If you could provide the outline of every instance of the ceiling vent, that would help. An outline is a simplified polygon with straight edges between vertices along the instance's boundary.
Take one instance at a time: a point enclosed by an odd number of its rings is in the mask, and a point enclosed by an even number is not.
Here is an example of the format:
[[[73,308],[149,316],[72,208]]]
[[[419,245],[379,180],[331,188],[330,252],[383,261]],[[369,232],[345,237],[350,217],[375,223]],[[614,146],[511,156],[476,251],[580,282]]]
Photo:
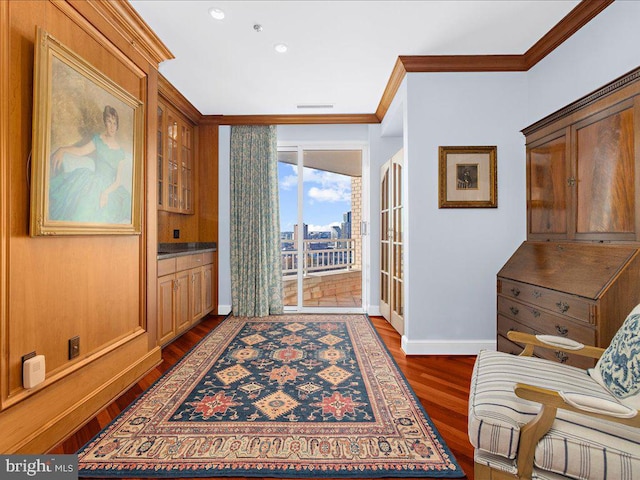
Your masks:
[[[330,109],[334,108],[334,104],[330,104],[329,103],[325,104],[298,104],[297,107],[299,109]]]

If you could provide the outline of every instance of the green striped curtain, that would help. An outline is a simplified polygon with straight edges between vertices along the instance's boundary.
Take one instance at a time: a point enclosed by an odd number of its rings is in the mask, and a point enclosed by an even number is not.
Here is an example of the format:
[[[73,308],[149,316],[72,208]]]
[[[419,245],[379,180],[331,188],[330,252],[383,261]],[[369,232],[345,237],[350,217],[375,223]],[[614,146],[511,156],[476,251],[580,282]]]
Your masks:
[[[231,216],[230,221],[232,309],[234,316],[264,316],[282,313],[283,309],[277,162],[277,135],[275,126],[231,126],[230,186],[231,200]]]

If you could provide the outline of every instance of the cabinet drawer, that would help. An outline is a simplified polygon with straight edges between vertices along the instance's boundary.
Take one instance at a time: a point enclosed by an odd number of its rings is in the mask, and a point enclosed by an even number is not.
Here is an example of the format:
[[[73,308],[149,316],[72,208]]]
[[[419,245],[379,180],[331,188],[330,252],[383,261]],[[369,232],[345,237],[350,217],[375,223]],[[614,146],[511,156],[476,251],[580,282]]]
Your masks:
[[[507,317],[503,315],[498,315],[498,334],[506,338],[509,331],[514,331],[526,333],[534,335],[538,333],[533,328],[519,323],[511,318]]]
[[[198,267],[203,264],[203,254],[202,253],[198,254],[188,255],[177,257],[177,271],[179,271]]]
[[[595,359],[551,349],[535,347],[535,356],[553,361],[562,363],[584,369],[595,367]]]
[[[205,252],[201,255],[203,255],[203,264],[213,264],[213,260],[214,252]]]
[[[498,297],[498,311],[502,317],[514,319],[521,324],[529,327],[537,333],[562,336],[582,343],[586,345],[595,345],[596,339],[595,329],[583,322],[575,321],[567,317],[552,314],[546,311],[530,305],[525,304],[500,295]]]
[[[168,258],[166,259],[158,260],[157,265],[157,276],[159,277],[170,274],[174,273],[176,270],[176,258]]]
[[[595,360],[588,357],[584,357],[554,350],[536,347],[534,353],[535,357],[543,358],[551,361],[558,362],[584,369],[591,368],[595,365]],[[518,344],[511,341],[502,335],[498,335],[497,340],[497,345],[499,351],[515,355],[519,355],[524,348]]]
[[[528,284],[501,279],[499,292],[508,297],[515,298],[523,302],[542,307],[554,313],[564,315],[585,322],[594,323],[595,319],[591,312],[591,305],[588,301],[552,290]]]

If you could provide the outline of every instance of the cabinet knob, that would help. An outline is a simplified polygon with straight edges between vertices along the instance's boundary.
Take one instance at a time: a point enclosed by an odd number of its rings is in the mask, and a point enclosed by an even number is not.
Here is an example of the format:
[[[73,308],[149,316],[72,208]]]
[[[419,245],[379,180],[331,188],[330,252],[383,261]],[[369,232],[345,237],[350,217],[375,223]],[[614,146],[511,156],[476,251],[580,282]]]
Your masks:
[[[540,315],[540,311],[536,310],[538,309],[533,309],[532,312],[532,316],[533,314],[534,318],[538,318]]]
[[[566,302],[560,301],[556,303],[556,305],[562,314],[568,311],[570,307]]]
[[[520,290],[518,288],[514,287],[510,290],[513,295],[513,296],[518,297],[520,293]]]
[[[518,314],[519,313],[519,309],[517,307],[513,306],[511,306],[510,309],[511,312],[514,316]]]
[[[558,360],[562,363],[566,363],[569,357],[568,356],[565,352],[559,351],[555,351],[555,355]]]
[[[559,335],[563,336],[567,336],[568,334],[568,328],[567,328],[564,326],[559,325],[555,325],[556,330]]]
[[[533,295],[535,298],[539,298],[543,295],[542,294],[540,291],[536,290],[533,291]]]
[[[575,186],[576,182],[576,181],[575,177],[569,177],[567,180],[567,185],[571,187]]]

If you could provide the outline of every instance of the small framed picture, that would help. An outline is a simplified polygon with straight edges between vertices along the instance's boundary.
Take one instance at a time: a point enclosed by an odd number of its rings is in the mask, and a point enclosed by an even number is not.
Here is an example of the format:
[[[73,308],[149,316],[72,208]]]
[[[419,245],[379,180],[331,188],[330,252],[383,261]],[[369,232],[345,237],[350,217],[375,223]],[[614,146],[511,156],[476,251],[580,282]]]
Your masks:
[[[31,179],[31,211],[30,232],[31,236],[50,235],[141,234],[141,209],[144,124],[143,104],[113,81],[44,31],[39,28],[35,54],[32,174]]]
[[[440,146],[439,151],[439,208],[497,208],[497,146]]]

